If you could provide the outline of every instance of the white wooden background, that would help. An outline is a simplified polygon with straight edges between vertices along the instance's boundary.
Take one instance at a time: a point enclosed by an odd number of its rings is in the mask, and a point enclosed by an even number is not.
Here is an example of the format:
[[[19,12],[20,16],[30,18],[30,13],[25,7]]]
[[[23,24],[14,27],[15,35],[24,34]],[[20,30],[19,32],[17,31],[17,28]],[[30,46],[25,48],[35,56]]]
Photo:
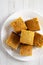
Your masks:
[[[0,0],[0,32],[1,30],[2,25],[8,16],[17,11],[22,9],[26,9],[33,10],[34,12],[34,10],[38,12],[43,16],[43,0]],[[35,58],[34,60],[26,62],[21,62],[14,59],[7,54],[3,48],[1,44],[1,40],[0,43],[0,65],[43,65],[43,56],[40,56],[40,58]]]

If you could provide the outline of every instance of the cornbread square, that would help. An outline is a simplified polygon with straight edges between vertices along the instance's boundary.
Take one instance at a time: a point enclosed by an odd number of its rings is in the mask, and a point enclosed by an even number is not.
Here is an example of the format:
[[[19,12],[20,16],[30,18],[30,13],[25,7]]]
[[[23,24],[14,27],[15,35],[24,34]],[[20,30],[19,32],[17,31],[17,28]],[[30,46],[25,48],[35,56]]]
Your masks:
[[[20,41],[22,44],[26,44],[33,45],[34,36],[34,32],[25,30],[22,30],[21,32]]]
[[[11,47],[13,48],[11,49],[17,49],[20,43],[19,39],[20,41],[20,37],[18,35],[13,32],[12,32],[6,41],[6,44]]]
[[[32,54],[32,46],[26,45],[21,45],[20,50],[20,55],[23,56],[31,56]]]
[[[39,22],[37,18],[32,18],[34,19],[27,20],[25,23],[27,27],[27,29],[32,30],[30,31],[35,31],[40,30]]]
[[[20,17],[16,19],[11,22],[11,24],[10,24],[17,33],[21,32],[21,30],[26,29],[27,29],[27,28],[24,22],[21,17]]]
[[[43,43],[43,36],[41,34],[37,33],[35,33],[34,40],[34,45],[38,47],[42,47]]]

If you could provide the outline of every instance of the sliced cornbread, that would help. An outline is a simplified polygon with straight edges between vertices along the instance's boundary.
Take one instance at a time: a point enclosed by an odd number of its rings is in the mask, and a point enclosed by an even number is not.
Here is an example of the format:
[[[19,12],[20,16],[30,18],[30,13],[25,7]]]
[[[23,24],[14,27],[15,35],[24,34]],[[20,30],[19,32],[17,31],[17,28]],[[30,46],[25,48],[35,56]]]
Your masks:
[[[39,22],[37,18],[32,18],[34,19],[27,20],[25,23],[27,27],[27,29],[32,30],[30,31],[35,31],[40,30]]]
[[[20,39],[20,43],[25,44],[33,45],[34,36],[34,32],[25,30],[22,30],[21,32]]]
[[[32,46],[26,45],[21,45],[20,50],[20,55],[23,56],[31,56],[32,54]]]
[[[13,32],[12,32],[6,41],[6,44],[14,49],[17,49],[20,43],[20,40],[19,42],[20,38],[17,34],[16,34]]]
[[[38,47],[41,47],[43,44],[43,36],[41,34],[37,33],[35,33],[34,40],[34,45]]]
[[[27,29],[27,28],[24,22],[20,16],[19,18],[18,18],[14,20],[10,23],[11,27],[15,30],[14,31],[18,33],[22,31],[20,30],[26,29]]]

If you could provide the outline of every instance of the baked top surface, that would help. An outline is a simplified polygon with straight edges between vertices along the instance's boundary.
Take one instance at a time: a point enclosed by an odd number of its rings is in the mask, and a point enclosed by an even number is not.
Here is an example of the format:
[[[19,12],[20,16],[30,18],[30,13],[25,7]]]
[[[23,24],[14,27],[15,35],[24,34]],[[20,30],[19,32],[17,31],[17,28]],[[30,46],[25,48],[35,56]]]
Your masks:
[[[24,44],[28,44],[33,45],[34,36],[34,32],[25,30],[23,30],[21,31],[20,42]]]
[[[20,37],[18,35],[13,32],[12,32],[6,41],[7,45],[15,49],[17,49],[20,43],[20,41],[19,43]]]
[[[27,27],[27,29],[32,30],[30,31],[35,31],[40,30],[39,22],[37,18],[32,18],[34,19],[27,20],[25,23]]]

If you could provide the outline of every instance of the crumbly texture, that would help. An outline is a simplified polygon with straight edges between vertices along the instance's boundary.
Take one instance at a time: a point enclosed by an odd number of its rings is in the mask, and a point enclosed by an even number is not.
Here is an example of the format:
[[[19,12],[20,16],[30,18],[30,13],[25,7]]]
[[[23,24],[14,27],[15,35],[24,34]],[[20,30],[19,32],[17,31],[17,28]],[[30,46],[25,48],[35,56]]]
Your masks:
[[[38,47],[42,47],[43,43],[43,36],[41,34],[37,33],[35,33],[34,40],[34,45]]]
[[[6,44],[14,49],[17,49],[20,43],[20,37],[16,34],[13,32],[12,32],[6,41]]]
[[[20,55],[23,56],[31,56],[32,54],[32,46],[26,45],[21,45],[20,50]]]
[[[32,18],[34,19],[27,20],[25,23],[27,27],[27,29],[32,30],[30,31],[35,31],[40,30],[39,22],[37,18]]]
[[[14,31],[18,33],[22,31],[20,30],[26,29],[27,29],[27,28],[24,22],[20,16],[19,18],[14,20],[10,23],[11,27],[15,30]]]
[[[26,44],[33,45],[34,36],[34,32],[25,30],[22,30],[21,32],[20,41],[22,44]]]

